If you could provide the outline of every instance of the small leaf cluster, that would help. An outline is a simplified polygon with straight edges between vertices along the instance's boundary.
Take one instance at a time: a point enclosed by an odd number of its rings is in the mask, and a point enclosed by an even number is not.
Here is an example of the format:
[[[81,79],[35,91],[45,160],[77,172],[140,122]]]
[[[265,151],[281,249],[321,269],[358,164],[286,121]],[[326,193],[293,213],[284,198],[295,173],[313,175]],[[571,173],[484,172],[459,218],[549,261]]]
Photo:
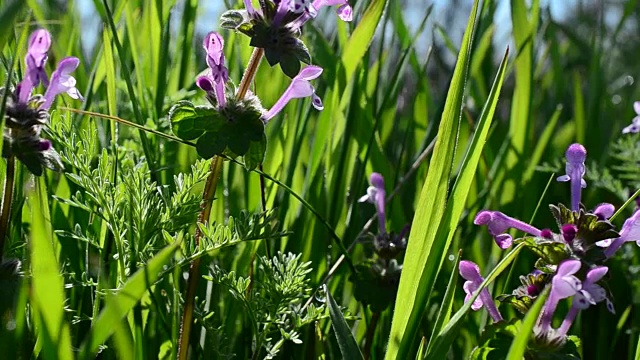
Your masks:
[[[302,343],[298,331],[303,326],[327,317],[324,305],[317,307],[312,304],[305,309],[301,306],[310,294],[309,281],[308,275],[312,270],[309,262],[300,262],[300,254],[296,255],[291,253],[285,254],[279,252],[272,258],[258,256],[258,268],[253,279],[239,276],[234,272],[227,272],[216,265],[212,267],[206,279],[222,286],[227,289],[231,296],[243,306],[252,324],[254,335],[255,352],[266,351],[266,358],[272,358],[277,355],[283,344],[287,341],[291,341],[296,344]]]
[[[246,168],[250,170],[255,168],[263,161],[266,150],[267,142],[264,123],[261,118],[263,110],[257,97],[250,95],[241,100],[235,100],[235,92],[229,92],[226,105],[221,108],[217,108],[205,106],[196,106],[188,101],[180,101],[173,106],[168,114],[174,134],[184,140],[190,141],[195,140],[195,146],[198,153],[201,157],[208,159],[214,156],[242,157]]]

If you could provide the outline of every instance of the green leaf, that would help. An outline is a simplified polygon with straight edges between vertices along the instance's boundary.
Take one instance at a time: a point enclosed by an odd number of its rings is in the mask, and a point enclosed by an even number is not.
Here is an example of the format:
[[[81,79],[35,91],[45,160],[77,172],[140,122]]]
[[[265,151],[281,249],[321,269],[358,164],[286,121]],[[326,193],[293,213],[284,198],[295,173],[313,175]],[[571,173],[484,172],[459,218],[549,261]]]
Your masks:
[[[64,291],[64,282],[57,261],[57,255],[53,245],[58,241],[54,238],[50,220],[48,198],[44,178],[39,177],[36,181],[37,194],[28,197],[32,217],[30,234],[31,266],[32,283],[31,304],[34,308],[38,337],[42,344],[42,352],[45,359],[73,359],[69,326],[65,318],[64,312],[66,299]]]
[[[462,211],[470,187],[465,188],[459,178],[454,191],[456,208],[447,207],[448,215],[443,222],[449,186],[449,180],[454,160],[462,103],[470,60],[471,46],[479,1],[475,1],[465,33],[449,90],[426,180],[423,186],[412,225],[397,297],[403,301],[396,302],[391,331],[391,340],[387,350],[386,359],[409,358],[418,332],[423,312],[431,294],[436,277],[450,242],[436,235],[444,234],[450,239],[455,231],[460,213],[454,215],[453,211]],[[464,181],[472,181],[480,154],[484,140],[468,154],[468,158],[461,174],[465,175]],[[449,228],[441,228],[442,224]]]
[[[359,23],[349,39],[348,43],[344,47],[344,51],[342,55],[342,63],[345,70],[346,77],[346,81],[350,80],[359,64],[365,55],[370,45],[383,13],[388,4],[388,0],[373,0],[362,17]]]
[[[22,0],[7,0],[4,4],[0,10],[0,49],[2,49],[6,43],[11,37],[11,33],[15,31],[14,22],[18,15],[26,4],[26,1]]]
[[[363,356],[339,307],[329,292],[326,285],[323,286],[327,296],[327,301],[332,324],[340,350],[343,359],[351,359],[355,360],[359,359],[363,359]]]
[[[433,329],[432,335],[428,344],[430,347],[433,343],[431,340],[443,329],[444,325],[450,320],[453,303],[459,272],[457,271],[459,267],[461,251],[459,251],[457,256],[453,265],[453,270],[451,273],[448,285],[439,310]],[[427,352],[431,349],[427,347],[426,352]]]
[[[195,106],[190,101],[180,101],[170,108],[169,117],[172,130],[174,134],[184,140],[192,140],[198,138],[206,131],[217,131],[226,125],[226,120],[214,109],[209,107]]]
[[[180,245],[180,241],[176,241],[162,250],[132,276],[128,280],[121,289],[107,297],[104,308],[100,313],[81,347],[80,353],[84,355],[79,358],[87,358],[96,354],[100,345],[104,343],[112,334],[114,330],[140,300],[144,294],[157,280],[164,267],[172,260],[174,254]]]
[[[547,286],[543,292],[538,297],[528,312],[524,319],[519,331],[517,332],[514,340],[511,345],[507,358],[507,360],[521,360],[524,356],[528,346],[529,340],[532,334],[540,313],[549,294],[550,290],[550,286]]]
[[[251,141],[249,148],[243,158],[245,168],[248,170],[252,170],[258,167],[264,160],[267,144],[267,139],[265,134],[263,132],[261,141]]]

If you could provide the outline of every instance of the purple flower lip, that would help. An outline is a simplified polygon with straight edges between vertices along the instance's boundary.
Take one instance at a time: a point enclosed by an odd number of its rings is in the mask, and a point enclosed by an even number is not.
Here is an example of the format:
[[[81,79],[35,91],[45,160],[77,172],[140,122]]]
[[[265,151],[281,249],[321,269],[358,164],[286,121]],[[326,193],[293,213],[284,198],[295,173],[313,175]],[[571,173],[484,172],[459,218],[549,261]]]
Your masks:
[[[595,207],[593,212],[598,218],[600,220],[608,220],[615,212],[615,206],[611,204],[607,203],[603,203]]]
[[[297,98],[312,97],[312,104],[317,110],[321,110],[324,108],[321,99],[315,93],[315,88],[311,85],[310,81],[319,77],[323,71],[322,67],[311,65],[302,69],[292,80],[289,86],[282,95],[278,101],[274,104],[270,110],[263,114],[262,118],[265,123],[270,120],[280,112],[290,100]]]

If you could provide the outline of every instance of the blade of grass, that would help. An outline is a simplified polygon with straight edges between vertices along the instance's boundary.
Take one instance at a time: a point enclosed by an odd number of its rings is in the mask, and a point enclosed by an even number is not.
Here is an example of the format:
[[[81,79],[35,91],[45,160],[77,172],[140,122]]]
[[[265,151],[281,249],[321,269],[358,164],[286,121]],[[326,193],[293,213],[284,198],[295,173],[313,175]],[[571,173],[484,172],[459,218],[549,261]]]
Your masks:
[[[455,261],[445,293],[433,328],[432,334],[429,340],[428,345],[425,350],[425,354],[429,352],[430,348],[433,343],[432,340],[443,328],[445,323],[448,323],[450,319],[459,272],[456,270],[458,269],[462,251],[459,251]]]
[[[469,66],[472,41],[479,1],[475,1],[463,39],[461,49],[448,93],[435,147],[426,180],[422,189],[413,223],[399,286],[398,297],[404,301],[396,302],[386,359],[409,358],[425,306],[428,301],[441,261],[435,268],[428,263],[431,257],[443,258],[446,247],[441,245],[440,252],[431,255],[447,201],[448,185],[454,159],[463,98]]]
[[[15,31],[14,23],[14,19],[16,19],[26,3],[26,1],[22,0],[8,0],[4,5],[0,11],[0,49],[4,48],[4,45],[12,38],[11,34]],[[26,25],[25,28],[29,28]]]
[[[331,295],[326,285],[323,286],[327,296],[327,302],[332,323],[332,327],[333,327],[340,350],[343,359],[363,359],[363,356],[344,317],[339,307]]]
[[[180,241],[176,241],[162,250],[155,256],[143,267],[130,277],[123,287],[114,294],[108,295],[105,301],[105,306],[98,318],[95,322],[80,349],[81,358],[87,358],[95,355],[99,348],[112,334],[114,330],[118,327],[118,323],[126,316],[140,300],[144,294],[156,281],[164,266],[172,260],[174,254],[180,245]]]
[[[38,338],[42,345],[42,354],[45,359],[73,359],[69,326],[65,318],[64,311],[66,299],[64,291],[64,282],[58,265],[54,243],[58,243],[51,228],[51,219],[47,217],[49,207],[45,181],[44,177],[38,177],[36,181],[36,195],[27,197],[31,213],[31,226],[30,241],[32,285],[31,303],[35,309]]]

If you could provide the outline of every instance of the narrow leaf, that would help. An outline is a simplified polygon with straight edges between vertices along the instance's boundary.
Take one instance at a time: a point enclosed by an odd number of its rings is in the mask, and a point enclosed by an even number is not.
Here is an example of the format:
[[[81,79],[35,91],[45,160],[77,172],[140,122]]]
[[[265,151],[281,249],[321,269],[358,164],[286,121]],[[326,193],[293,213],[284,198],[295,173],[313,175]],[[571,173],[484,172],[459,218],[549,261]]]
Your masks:
[[[327,296],[327,301],[332,324],[343,359],[363,359],[363,356],[343,315],[339,307],[328,291],[326,285],[323,286]]]
[[[520,329],[511,345],[507,358],[507,360],[520,360],[524,358],[528,343],[541,311],[550,291],[550,286],[547,286],[543,292],[536,300],[525,317]]]

